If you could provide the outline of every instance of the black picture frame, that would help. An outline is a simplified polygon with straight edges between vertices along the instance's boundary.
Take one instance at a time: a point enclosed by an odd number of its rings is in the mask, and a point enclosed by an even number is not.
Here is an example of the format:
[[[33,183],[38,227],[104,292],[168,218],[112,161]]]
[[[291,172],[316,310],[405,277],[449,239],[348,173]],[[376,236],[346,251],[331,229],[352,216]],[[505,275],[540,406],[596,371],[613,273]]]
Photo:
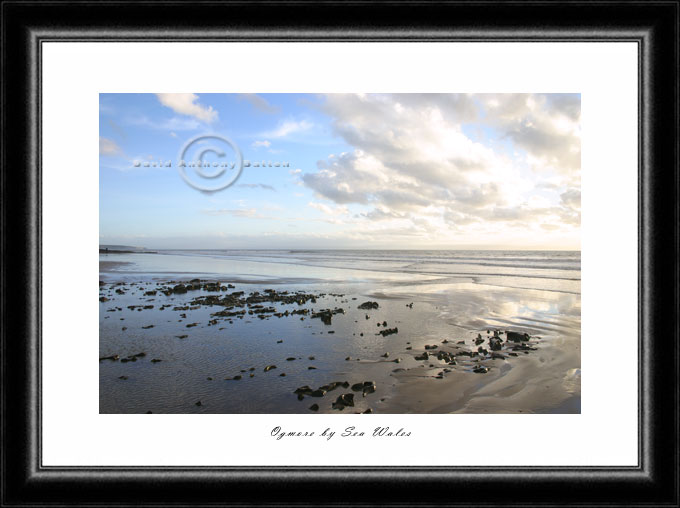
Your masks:
[[[190,2],[166,1],[2,2],[2,506],[130,504],[183,505],[187,504],[368,505],[570,504],[678,506],[678,395],[679,283],[678,61],[679,3],[675,1],[645,2],[608,1],[596,2],[318,2]],[[635,467],[274,467],[125,467],[43,467],[40,462],[41,312],[41,44],[46,41],[240,41],[492,41],[635,41],[639,46],[639,224],[639,267],[639,465]]]

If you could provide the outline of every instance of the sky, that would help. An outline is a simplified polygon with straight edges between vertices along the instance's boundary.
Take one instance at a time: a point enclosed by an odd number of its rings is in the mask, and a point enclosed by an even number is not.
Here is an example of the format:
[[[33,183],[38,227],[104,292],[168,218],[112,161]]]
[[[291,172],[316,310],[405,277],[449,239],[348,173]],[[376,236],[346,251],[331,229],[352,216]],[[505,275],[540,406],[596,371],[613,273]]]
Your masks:
[[[580,212],[581,106],[578,94],[158,94],[100,94],[99,151],[99,203],[100,244],[180,249],[580,249]],[[201,155],[210,168],[193,168],[188,165]],[[235,145],[246,163],[237,179],[237,157]],[[208,134],[219,138],[194,140]],[[225,187],[208,193],[199,189]],[[188,151],[181,150],[194,139]]]

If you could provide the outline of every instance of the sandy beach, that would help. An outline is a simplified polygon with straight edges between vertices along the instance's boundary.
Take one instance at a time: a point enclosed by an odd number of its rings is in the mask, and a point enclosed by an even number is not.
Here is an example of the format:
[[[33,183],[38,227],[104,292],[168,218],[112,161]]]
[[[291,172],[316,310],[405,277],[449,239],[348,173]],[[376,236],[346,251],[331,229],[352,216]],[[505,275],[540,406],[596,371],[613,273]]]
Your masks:
[[[580,256],[578,252],[445,251],[363,251],[171,251],[154,254],[117,253],[100,254],[100,413],[580,413]]]

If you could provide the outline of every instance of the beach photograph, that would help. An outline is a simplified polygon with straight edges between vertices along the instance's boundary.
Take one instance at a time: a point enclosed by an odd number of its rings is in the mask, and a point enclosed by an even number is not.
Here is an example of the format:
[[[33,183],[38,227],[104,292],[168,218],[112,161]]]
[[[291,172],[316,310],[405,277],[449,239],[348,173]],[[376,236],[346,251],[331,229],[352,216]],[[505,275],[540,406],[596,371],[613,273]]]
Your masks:
[[[581,413],[581,100],[579,93],[421,93],[195,93],[100,93],[99,106],[99,413],[106,414],[577,414]]]

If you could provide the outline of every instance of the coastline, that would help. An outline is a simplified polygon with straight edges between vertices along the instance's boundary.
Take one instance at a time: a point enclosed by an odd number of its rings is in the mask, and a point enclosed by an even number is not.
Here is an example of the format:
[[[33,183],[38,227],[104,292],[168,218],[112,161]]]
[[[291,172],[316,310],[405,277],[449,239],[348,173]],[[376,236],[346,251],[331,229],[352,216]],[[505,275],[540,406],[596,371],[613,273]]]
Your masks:
[[[364,274],[352,281],[298,277],[305,273],[288,273],[288,277],[249,277],[247,273],[199,278],[201,288],[165,294],[169,288],[196,280],[195,273],[178,273],[170,279],[167,273],[136,272],[122,261],[104,261],[100,268],[100,295],[108,300],[100,302],[100,358],[119,355],[118,361],[100,360],[100,412],[275,413],[341,413],[370,411],[377,413],[580,413],[580,295],[574,293],[488,285],[472,282],[472,277],[400,276],[388,274],[379,283]],[[205,303],[243,292],[243,299],[268,289],[275,295],[301,293],[309,296],[304,305],[267,301],[235,307],[226,312],[245,311],[245,316],[211,317],[221,307],[214,304],[196,307],[196,298]],[[342,383],[318,398],[305,394],[300,402],[294,391],[305,386],[316,389],[336,383]],[[354,394],[354,405],[334,409],[338,396]],[[342,308],[326,325],[313,313]],[[530,339],[516,343],[506,339],[508,331],[529,334]],[[492,352],[488,344],[495,332],[503,339],[501,349]],[[352,391],[353,384],[373,382],[375,392]],[[378,309],[358,309],[365,302],[377,302]],[[142,352],[146,354],[135,361],[119,361]],[[264,373],[264,367],[275,364],[277,369]],[[474,373],[479,365],[489,371]],[[416,360],[428,351],[428,360]],[[379,334],[397,328],[396,333]],[[478,335],[484,342],[475,344]],[[263,308],[271,312],[256,313]]]

